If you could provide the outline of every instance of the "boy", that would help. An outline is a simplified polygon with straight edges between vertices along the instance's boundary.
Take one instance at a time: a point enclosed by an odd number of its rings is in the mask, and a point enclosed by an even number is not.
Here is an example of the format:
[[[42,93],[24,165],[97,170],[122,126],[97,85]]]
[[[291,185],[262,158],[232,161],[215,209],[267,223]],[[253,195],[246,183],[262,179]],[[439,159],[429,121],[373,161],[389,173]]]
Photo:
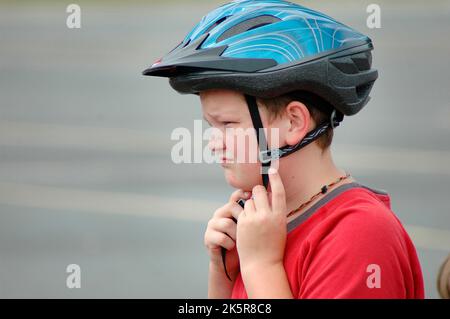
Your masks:
[[[285,1],[267,0],[263,1],[234,1],[209,13],[201,21],[176,48],[145,71],[144,75],[169,77],[171,86],[181,93],[194,93],[200,96],[204,118],[223,135],[210,139],[211,150],[221,158],[227,182],[238,190],[231,195],[229,202],[215,212],[205,232],[205,243],[210,255],[208,297],[216,298],[423,298],[423,279],[414,246],[400,223],[390,209],[389,195],[359,184],[349,175],[334,165],[330,149],[334,128],[339,125],[345,115],[354,115],[368,103],[370,91],[377,77],[377,71],[371,68],[371,39],[321,13]],[[251,153],[254,149],[236,147],[242,129],[253,128],[259,149],[259,160],[255,162],[236,161],[240,152]],[[264,129],[277,129],[277,136],[268,135]]]

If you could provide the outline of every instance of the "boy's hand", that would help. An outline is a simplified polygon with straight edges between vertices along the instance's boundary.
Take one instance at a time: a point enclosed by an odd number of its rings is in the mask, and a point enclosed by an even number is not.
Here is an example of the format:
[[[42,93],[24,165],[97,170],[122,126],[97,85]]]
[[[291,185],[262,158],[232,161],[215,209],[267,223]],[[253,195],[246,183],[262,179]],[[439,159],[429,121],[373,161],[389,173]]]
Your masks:
[[[270,169],[269,174],[271,189],[271,193],[267,193],[266,189],[260,185],[254,187],[252,192],[253,198],[246,201],[244,209],[244,213],[240,214],[237,225],[237,247],[239,254],[241,270],[245,267],[268,267],[279,264],[283,264],[284,252],[287,233],[286,201],[284,188],[278,171],[274,169]]]
[[[204,243],[208,250],[211,262],[218,268],[222,269],[221,273],[225,276],[223,268],[221,249],[223,247],[227,249],[226,262],[226,266],[228,271],[231,276],[236,275],[239,267],[239,259],[236,248],[236,238],[237,224],[231,219],[233,218],[238,219],[243,210],[241,206],[235,202],[240,199],[248,199],[251,195],[241,190],[237,190],[231,195],[228,203],[216,210],[213,216],[208,223],[204,238]]]

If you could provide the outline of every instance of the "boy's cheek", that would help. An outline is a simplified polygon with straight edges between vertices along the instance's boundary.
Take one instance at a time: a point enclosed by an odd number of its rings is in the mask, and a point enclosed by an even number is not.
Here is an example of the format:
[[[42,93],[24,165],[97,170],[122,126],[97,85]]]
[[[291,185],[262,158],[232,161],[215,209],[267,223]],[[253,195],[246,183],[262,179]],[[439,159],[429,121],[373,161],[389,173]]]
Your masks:
[[[226,136],[225,144],[226,146],[227,158],[232,158],[236,164],[254,164],[258,163],[258,155],[259,151],[257,143],[255,138],[244,135],[234,135],[230,136]]]

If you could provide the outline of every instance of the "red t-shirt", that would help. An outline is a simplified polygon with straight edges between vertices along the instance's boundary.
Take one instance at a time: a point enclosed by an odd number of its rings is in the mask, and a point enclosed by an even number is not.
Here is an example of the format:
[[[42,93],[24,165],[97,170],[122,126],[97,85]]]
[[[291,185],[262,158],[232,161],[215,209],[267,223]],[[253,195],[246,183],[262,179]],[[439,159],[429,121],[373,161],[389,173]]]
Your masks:
[[[424,298],[424,291],[422,274],[415,248],[401,223],[390,209],[390,198],[387,193],[364,186],[354,182],[337,187],[297,218],[289,222],[284,259],[284,266],[294,298]],[[248,298],[240,273],[234,285],[231,298],[236,299]]]

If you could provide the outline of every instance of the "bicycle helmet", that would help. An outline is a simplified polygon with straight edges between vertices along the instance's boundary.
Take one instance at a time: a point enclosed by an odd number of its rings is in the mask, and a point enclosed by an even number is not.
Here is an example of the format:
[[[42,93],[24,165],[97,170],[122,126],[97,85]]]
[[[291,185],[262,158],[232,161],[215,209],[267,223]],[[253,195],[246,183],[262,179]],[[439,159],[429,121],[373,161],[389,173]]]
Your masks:
[[[305,146],[322,135],[329,126],[337,127],[345,115],[353,115],[360,111],[368,102],[371,89],[379,73],[371,68],[372,60],[371,52],[373,48],[372,41],[366,36],[324,14],[290,2],[277,0],[240,0],[226,4],[214,10],[202,18],[178,46],[142,73],[148,76],[169,77],[171,86],[178,92],[195,94],[208,89],[229,89],[241,92],[245,95],[256,131],[260,148],[260,160],[266,168],[270,161],[287,155]],[[304,91],[313,93],[328,102],[335,110],[329,122],[319,126],[309,134],[298,145],[271,150],[266,149],[264,133],[260,134],[261,122],[255,98],[271,98],[294,91]],[[264,185],[267,186],[268,178],[263,174]]]

